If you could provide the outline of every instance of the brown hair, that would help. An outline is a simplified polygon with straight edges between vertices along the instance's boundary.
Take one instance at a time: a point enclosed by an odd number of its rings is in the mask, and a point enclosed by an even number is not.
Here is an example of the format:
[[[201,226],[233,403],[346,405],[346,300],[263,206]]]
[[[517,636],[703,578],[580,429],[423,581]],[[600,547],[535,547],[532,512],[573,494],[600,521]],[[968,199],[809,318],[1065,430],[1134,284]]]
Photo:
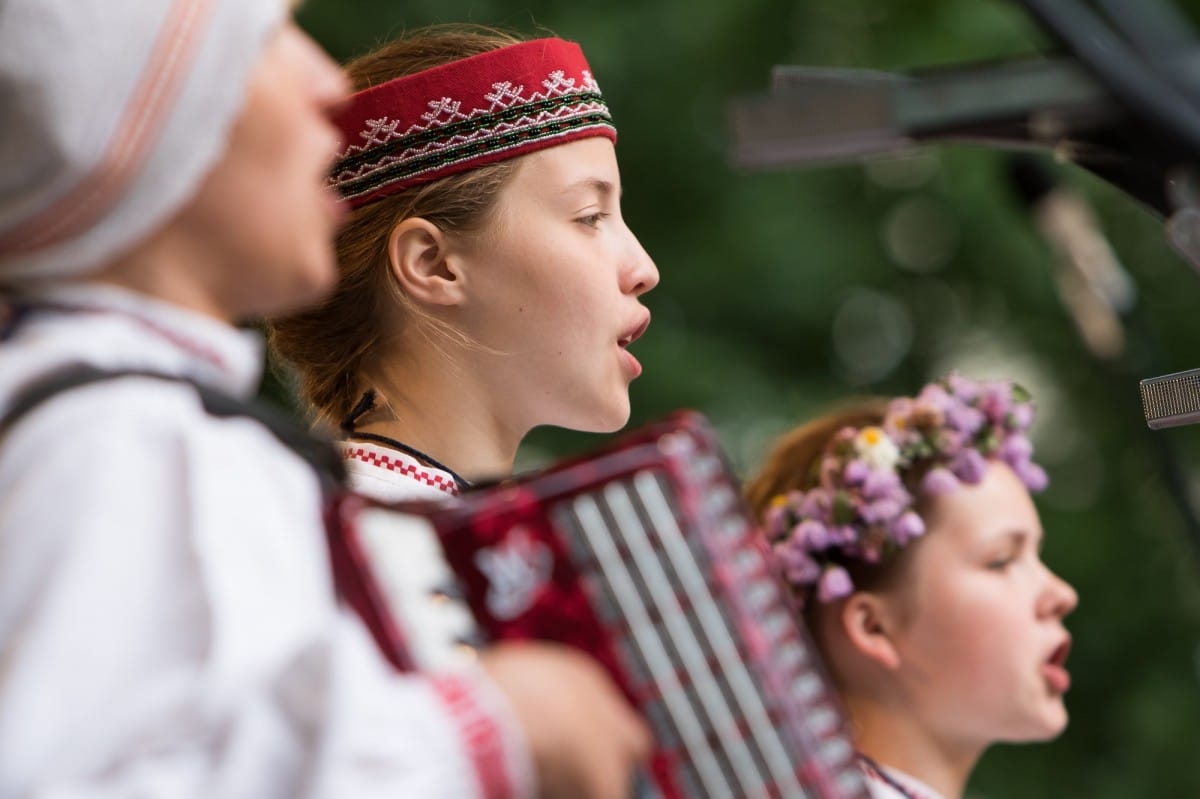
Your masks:
[[[439,345],[438,336],[461,339],[461,333],[438,325],[415,306],[392,277],[387,247],[391,230],[404,219],[420,216],[447,232],[469,235],[484,228],[500,191],[515,171],[517,162],[510,159],[396,193],[355,210],[336,238],[339,284],[323,304],[307,312],[269,322],[269,341],[273,352],[295,371],[297,393],[311,408],[317,421],[337,423],[349,413],[370,383],[369,374],[376,365],[380,346],[390,333],[384,321],[400,309],[406,322],[424,322],[415,326],[431,345]],[[349,63],[345,69],[356,91],[443,64],[522,42],[518,36],[495,29],[471,25],[442,25],[415,30]]]
[[[781,435],[767,455],[760,470],[746,482],[744,489],[745,498],[755,518],[762,521],[774,497],[792,490],[809,490],[817,484],[820,461],[832,437],[844,427],[859,428],[882,424],[887,404],[885,399],[868,398],[852,401]],[[893,584],[904,569],[910,546],[875,564],[849,559],[842,563],[850,575],[856,589],[872,590],[884,588]],[[819,603],[807,600],[804,604],[806,620],[812,628],[812,614]],[[924,510],[918,505],[918,513]]]

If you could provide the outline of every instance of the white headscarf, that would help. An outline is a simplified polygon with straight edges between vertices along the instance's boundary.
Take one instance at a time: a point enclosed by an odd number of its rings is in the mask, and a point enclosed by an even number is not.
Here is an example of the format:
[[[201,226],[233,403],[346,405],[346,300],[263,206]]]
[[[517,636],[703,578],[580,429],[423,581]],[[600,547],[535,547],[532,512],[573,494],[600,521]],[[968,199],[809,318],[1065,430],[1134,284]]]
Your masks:
[[[109,261],[153,233],[183,206],[224,152],[229,132],[243,104],[248,78],[261,56],[267,36],[285,16],[285,0],[0,0],[0,284],[78,276]]]

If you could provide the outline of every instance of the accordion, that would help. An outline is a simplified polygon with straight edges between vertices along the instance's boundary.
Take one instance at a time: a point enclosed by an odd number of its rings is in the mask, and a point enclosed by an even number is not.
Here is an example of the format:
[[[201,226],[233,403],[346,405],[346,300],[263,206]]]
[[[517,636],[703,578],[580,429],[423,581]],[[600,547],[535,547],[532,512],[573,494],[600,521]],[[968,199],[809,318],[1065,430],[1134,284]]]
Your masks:
[[[735,479],[707,421],[697,413],[684,411],[627,435],[602,451],[489,487],[467,490],[454,505],[417,502],[384,505],[351,495],[341,499],[329,534],[335,574],[344,598],[361,614],[387,657],[400,669],[437,668],[455,660],[461,648],[503,639],[538,639],[576,646],[597,659],[647,720],[655,739],[655,749],[638,795],[666,799],[769,798],[859,799],[867,796],[836,695],[809,639],[795,619],[795,608],[743,504]]]

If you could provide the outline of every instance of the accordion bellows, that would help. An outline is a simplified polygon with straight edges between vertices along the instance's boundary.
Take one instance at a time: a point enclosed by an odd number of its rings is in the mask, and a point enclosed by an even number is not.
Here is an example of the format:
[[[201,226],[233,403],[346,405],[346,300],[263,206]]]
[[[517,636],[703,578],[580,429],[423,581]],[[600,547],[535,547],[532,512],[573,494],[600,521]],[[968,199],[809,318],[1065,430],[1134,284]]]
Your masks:
[[[368,622],[382,648],[400,669],[441,665],[457,647],[490,639],[540,639],[573,645],[596,657],[650,723],[657,746],[638,796],[670,799],[805,797],[856,799],[867,796],[837,698],[761,538],[743,505],[730,469],[707,422],[696,413],[685,412],[630,434],[602,452],[494,486],[465,492],[455,506],[412,502],[386,507],[353,496],[342,503],[341,529],[330,534],[339,587]],[[413,586],[426,579],[424,593]]]

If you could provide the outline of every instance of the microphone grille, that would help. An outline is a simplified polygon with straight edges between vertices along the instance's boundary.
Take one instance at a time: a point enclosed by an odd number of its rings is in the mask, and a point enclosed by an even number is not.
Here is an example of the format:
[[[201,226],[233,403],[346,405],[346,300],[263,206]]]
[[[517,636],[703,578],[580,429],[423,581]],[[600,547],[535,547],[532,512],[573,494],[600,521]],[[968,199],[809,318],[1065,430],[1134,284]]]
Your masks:
[[[1200,422],[1200,368],[1142,380],[1139,385],[1145,419],[1150,429],[1159,429],[1190,424]]]

